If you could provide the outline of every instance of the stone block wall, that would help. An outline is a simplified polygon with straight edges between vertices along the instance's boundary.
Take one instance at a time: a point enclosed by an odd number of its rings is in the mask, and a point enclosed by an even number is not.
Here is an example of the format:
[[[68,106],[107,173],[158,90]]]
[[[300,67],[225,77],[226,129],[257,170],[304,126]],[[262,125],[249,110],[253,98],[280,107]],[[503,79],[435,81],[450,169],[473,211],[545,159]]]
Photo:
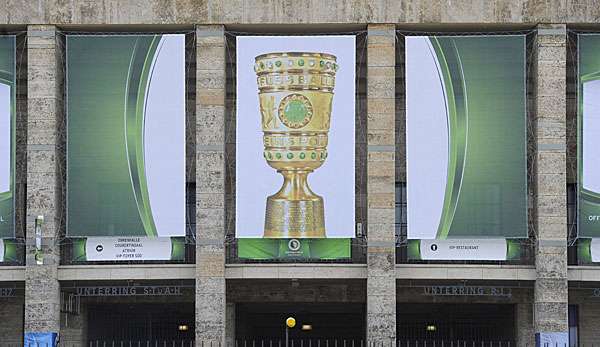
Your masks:
[[[24,298],[21,291],[21,296],[0,299],[0,323],[0,334],[2,343],[10,343],[15,344],[21,342],[23,337],[23,328],[24,304],[25,306]]]

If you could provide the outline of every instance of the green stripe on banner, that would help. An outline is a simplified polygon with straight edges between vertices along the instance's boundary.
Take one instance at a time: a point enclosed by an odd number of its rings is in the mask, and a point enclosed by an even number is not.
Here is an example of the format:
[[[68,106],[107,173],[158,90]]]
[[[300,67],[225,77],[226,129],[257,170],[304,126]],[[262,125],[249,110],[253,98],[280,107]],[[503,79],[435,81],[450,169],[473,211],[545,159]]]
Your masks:
[[[593,263],[592,258],[591,249],[592,239],[588,238],[584,238],[586,239],[578,239],[577,249],[578,253],[578,260],[583,263]]]
[[[507,239],[506,241],[507,249],[507,253],[506,260],[511,261],[516,261],[521,259],[522,255],[522,245],[520,240],[514,239]]]
[[[4,245],[4,249],[3,262],[15,262],[18,260],[17,257],[17,249],[16,240],[3,239]]]
[[[290,259],[294,258],[311,259],[342,259],[351,257],[351,239],[265,239],[241,238],[238,241],[238,258],[261,260],[274,259]]]
[[[172,244],[171,253],[171,260],[178,261],[183,261],[185,258],[185,238],[179,238],[181,237],[176,238],[174,237],[170,239]]]
[[[408,259],[415,260],[422,260],[420,249],[420,240],[410,239],[412,240],[408,240],[407,251],[408,249]]]
[[[87,239],[83,238],[79,238],[81,239],[73,239],[73,261],[87,261],[86,248]]]

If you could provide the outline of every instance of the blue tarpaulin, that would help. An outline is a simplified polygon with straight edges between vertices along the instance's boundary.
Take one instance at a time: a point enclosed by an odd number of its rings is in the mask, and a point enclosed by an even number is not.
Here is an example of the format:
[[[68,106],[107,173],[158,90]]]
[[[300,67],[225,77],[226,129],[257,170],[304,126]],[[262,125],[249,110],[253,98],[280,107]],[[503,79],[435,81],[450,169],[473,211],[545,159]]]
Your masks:
[[[58,334],[50,332],[37,332],[35,333],[25,333],[24,340],[24,347],[57,347],[57,340]]]

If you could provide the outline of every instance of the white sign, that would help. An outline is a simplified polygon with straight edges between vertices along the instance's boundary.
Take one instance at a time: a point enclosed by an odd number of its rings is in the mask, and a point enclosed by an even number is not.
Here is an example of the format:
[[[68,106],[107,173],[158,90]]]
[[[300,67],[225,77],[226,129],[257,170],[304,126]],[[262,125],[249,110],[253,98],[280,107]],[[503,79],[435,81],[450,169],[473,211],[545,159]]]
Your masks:
[[[172,244],[171,238],[124,237],[119,237],[115,238],[109,237],[89,237],[86,243],[86,256],[88,261],[102,261],[153,260],[171,260]]]
[[[448,239],[444,240],[420,240],[420,249],[421,259],[426,260],[506,260],[507,256],[506,252],[507,250],[505,239]]]
[[[355,36],[245,36],[237,38],[237,108],[236,119],[237,123],[236,168],[236,237],[241,238],[262,238],[265,224],[266,198],[279,190],[282,184],[282,177],[277,171],[270,167],[263,156],[264,148],[257,80],[257,75],[254,69],[256,63],[255,59],[258,55],[274,52],[314,52],[331,54],[336,56],[339,69],[336,74],[330,126],[328,134],[327,157],[322,166],[308,176],[309,185],[313,192],[324,199],[324,216],[327,238],[351,238],[355,236],[355,89],[356,49]]]

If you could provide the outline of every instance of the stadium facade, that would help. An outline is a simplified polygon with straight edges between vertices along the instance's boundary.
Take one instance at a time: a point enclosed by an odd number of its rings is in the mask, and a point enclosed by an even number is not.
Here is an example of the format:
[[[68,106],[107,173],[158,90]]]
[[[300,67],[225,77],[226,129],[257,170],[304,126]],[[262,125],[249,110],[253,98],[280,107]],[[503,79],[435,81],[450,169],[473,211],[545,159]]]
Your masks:
[[[2,230],[4,258],[0,271],[0,345],[12,346],[56,335],[65,346],[86,346],[97,343],[228,343],[282,343],[286,317],[294,316],[299,325],[289,331],[298,343],[346,343],[465,342],[512,346],[542,346],[545,341],[584,347],[600,341],[600,268],[594,262],[594,212],[582,223],[582,206],[593,206],[593,175],[594,155],[584,167],[581,152],[595,147],[579,137],[593,120],[583,121],[585,83],[595,75],[593,41],[581,39],[599,33],[600,6],[596,1],[478,0],[441,1],[341,0],[321,1],[161,0],[143,1],[1,1],[1,35],[13,38],[12,107],[2,109],[13,115],[12,172],[13,229]],[[132,221],[124,186],[106,184],[117,171],[94,169],[120,148],[108,143],[114,133],[98,120],[111,118],[105,106],[123,101],[125,112],[115,111],[128,124],[140,124],[130,104],[143,105],[143,111],[168,103],[169,120],[154,126],[180,132],[157,147],[166,152],[173,143],[185,149],[183,158],[159,174],[182,183],[179,190],[161,192],[166,198],[180,197],[179,221],[169,219],[167,229],[183,233],[160,235],[165,219],[152,221],[141,205],[157,202],[137,196],[142,186],[155,184],[147,165],[147,183],[132,180],[136,220]],[[463,160],[462,192],[469,191],[469,163],[481,163],[485,177],[506,177],[492,183],[475,177],[471,201],[452,200],[454,221],[426,237],[426,221],[411,229],[420,214],[412,206],[424,206],[435,222],[446,217],[434,216],[435,179],[422,172],[436,153],[415,150],[449,143],[438,154],[471,147],[455,139],[411,136],[413,129],[444,135],[432,124],[435,107],[452,108],[434,100],[440,96],[455,107],[448,114],[460,130],[462,105],[468,105],[470,120],[483,119],[481,136],[465,135],[485,155],[450,158],[442,170]],[[299,206],[270,197],[282,185],[277,170],[296,178],[292,158],[300,158],[311,167],[309,191],[325,196],[325,218],[319,222],[319,207],[313,207],[315,230],[327,229],[329,242],[307,242],[292,231],[295,221],[278,227],[276,216],[267,229],[283,238],[256,244],[255,234],[272,211],[285,214]],[[152,71],[160,71],[160,54],[167,52],[170,37],[179,37],[180,52],[177,71],[153,76],[180,88],[163,89],[156,105],[129,92],[132,84],[146,79],[144,59],[155,55]],[[94,258],[93,250],[100,252],[114,246],[100,243],[98,237],[119,237],[114,248],[159,249],[152,238],[165,235],[169,247],[146,258]],[[324,51],[311,71],[313,60],[289,54],[283,62],[254,54],[263,44],[267,52]],[[428,56],[444,78],[441,89],[429,92],[420,72]],[[323,159],[317,165],[295,147],[275,144],[314,139],[319,144],[311,150]],[[140,144],[135,135],[125,134],[130,176],[141,160],[131,146]],[[450,249],[480,249],[475,256],[430,255],[450,239]],[[290,96],[261,97],[287,83],[310,85]],[[269,101],[282,97],[281,106],[273,108],[288,132],[270,129]],[[294,131],[316,119],[330,119],[322,127],[307,134]],[[315,83],[287,76],[298,72],[321,77]],[[255,117],[257,134],[246,133],[246,117]],[[272,175],[264,196],[256,195],[265,176]],[[481,159],[500,147],[505,151],[491,160]],[[261,69],[274,69],[270,79],[261,80]],[[505,163],[523,173],[513,178]],[[282,204],[280,208],[265,212],[265,204]],[[427,110],[414,106],[419,94]],[[158,92],[147,82],[146,96]],[[136,59],[140,59],[140,77],[135,76]],[[159,48],[147,36],[163,39]],[[257,159],[248,159],[257,142]],[[127,231],[133,230],[155,230],[146,235]],[[424,41],[431,50],[418,55]],[[124,83],[115,72],[129,73]],[[321,98],[333,89],[333,101]],[[486,206],[481,197],[497,197]],[[472,229],[479,238],[460,233]],[[287,137],[277,143],[273,133]],[[481,94],[481,105],[470,103]],[[484,100],[507,100],[492,105]],[[329,183],[318,180],[331,174]],[[95,93],[104,99],[90,101]]]

